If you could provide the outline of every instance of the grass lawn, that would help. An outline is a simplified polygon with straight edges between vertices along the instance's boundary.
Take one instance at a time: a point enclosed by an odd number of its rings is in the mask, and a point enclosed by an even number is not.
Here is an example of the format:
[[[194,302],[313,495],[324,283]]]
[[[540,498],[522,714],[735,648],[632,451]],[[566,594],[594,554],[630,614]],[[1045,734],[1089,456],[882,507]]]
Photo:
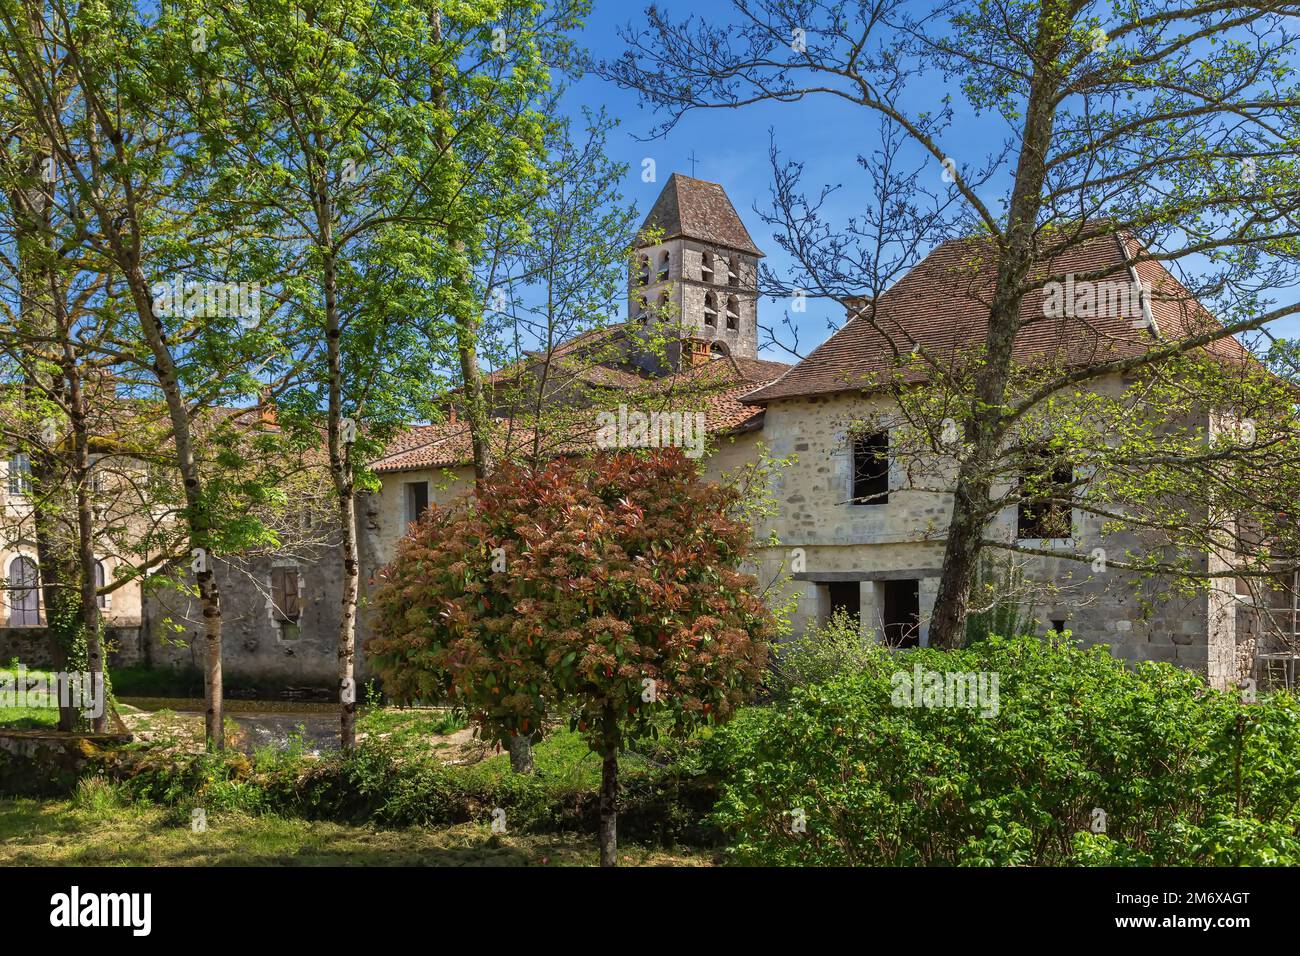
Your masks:
[[[189,823],[158,807],[97,802],[0,799],[0,865],[133,866],[291,865],[584,866],[598,864],[595,835],[493,835],[488,825],[468,824],[434,830],[388,830],[258,815],[227,814],[209,815],[207,832],[193,833]],[[710,866],[712,854],[656,850],[620,846],[621,864],[635,866]]]
[[[58,707],[0,707],[0,727],[25,730],[34,730],[46,728],[57,728],[59,714]],[[0,682],[11,683],[17,679],[17,669],[13,667],[0,668]],[[30,679],[49,676],[47,672],[36,670],[28,670],[25,675]]]

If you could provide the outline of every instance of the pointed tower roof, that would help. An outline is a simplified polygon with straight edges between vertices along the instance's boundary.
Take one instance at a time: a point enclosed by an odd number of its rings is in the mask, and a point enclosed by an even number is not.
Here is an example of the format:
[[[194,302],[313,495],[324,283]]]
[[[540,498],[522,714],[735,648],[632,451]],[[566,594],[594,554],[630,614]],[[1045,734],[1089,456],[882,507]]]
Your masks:
[[[663,239],[682,238],[694,239],[759,257],[765,256],[755,245],[721,184],[701,180],[673,173],[641,226],[641,232],[653,227],[663,231]]]

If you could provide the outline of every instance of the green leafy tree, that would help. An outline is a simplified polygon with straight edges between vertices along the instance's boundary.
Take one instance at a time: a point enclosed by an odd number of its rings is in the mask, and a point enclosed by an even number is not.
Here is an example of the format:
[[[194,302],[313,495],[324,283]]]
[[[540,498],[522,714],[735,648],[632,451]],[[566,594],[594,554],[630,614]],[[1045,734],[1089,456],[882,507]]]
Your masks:
[[[506,742],[518,735],[539,739],[548,722],[565,718],[602,760],[599,839],[602,865],[616,865],[618,754],[631,740],[666,732],[683,737],[702,724],[724,722],[746,701],[764,673],[774,623],[749,576],[738,572],[751,536],[748,525],[730,514],[736,493],[698,478],[694,465],[676,449],[648,455],[621,454],[590,460],[558,459],[531,473],[506,464],[470,496],[445,509],[432,509],[399,549],[376,598],[381,627],[368,646],[387,693],[400,700],[450,698],[467,710],[485,734]]]
[[[230,406],[248,402],[266,386],[257,375],[280,350],[274,323],[255,321],[253,293],[237,293],[251,308],[231,307],[229,282],[250,282],[243,272],[259,235],[222,200],[230,195],[230,183],[215,177],[209,154],[180,93],[198,78],[186,68],[204,29],[168,8],[154,16],[130,3],[40,4],[14,0],[0,5],[5,78],[35,124],[57,172],[76,247],[84,253],[83,267],[104,277],[102,315],[118,317],[102,347],[119,376],[117,392],[164,407],[168,428],[161,455],[181,491],[185,542],[202,610],[207,736],[210,748],[223,748],[220,592],[215,571],[219,556],[274,537],[256,516],[256,508],[277,500],[279,475],[278,437],[259,428],[256,415],[232,414]],[[51,56],[67,65],[54,84],[43,66]]]

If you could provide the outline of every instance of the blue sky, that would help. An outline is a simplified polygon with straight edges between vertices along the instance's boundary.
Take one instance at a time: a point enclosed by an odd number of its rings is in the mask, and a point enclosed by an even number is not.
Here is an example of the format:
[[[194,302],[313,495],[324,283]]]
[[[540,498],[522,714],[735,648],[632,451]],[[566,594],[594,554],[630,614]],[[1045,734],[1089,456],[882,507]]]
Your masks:
[[[840,198],[846,215],[864,196],[858,189],[866,185],[860,170],[856,169],[849,131],[875,122],[860,111],[827,98],[796,104],[760,104],[739,110],[715,110],[690,113],[664,138],[645,141],[662,116],[640,106],[635,95],[605,81],[587,76],[567,93],[570,110],[577,115],[582,106],[603,107],[622,124],[609,137],[610,157],[629,166],[623,194],[645,214],[673,172],[692,175],[691,155],[695,156],[694,176],[722,184],[760,249],[769,255],[768,264],[780,268],[783,261],[779,247],[752,207],[768,208],[772,176],[768,153],[771,132],[786,158],[806,163],[805,179],[808,186],[843,183]],[[597,58],[614,58],[624,50],[615,30],[640,17],[642,2],[597,0],[583,35],[584,46]],[[801,330],[799,350],[805,354],[828,335],[827,320],[842,321],[843,311],[838,305],[810,300],[805,314],[796,315]],[[784,312],[784,304],[764,299],[760,304],[760,323],[777,326]],[[656,161],[657,182],[645,184],[641,177],[642,161],[648,156]],[[685,15],[692,7],[668,3],[667,12]],[[789,361],[788,354],[768,351],[768,356]]]
[[[876,119],[863,110],[829,97],[813,97],[796,104],[763,104],[732,110],[690,112],[665,138],[645,140],[661,116],[639,104],[636,95],[591,76],[578,81],[567,94],[568,110],[577,116],[583,106],[606,108],[621,124],[610,136],[608,146],[612,158],[628,165],[623,194],[645,214],[672,172],[692,173],[691,155],[697,159],[694,175],[723,185],[759,247],[769,255],[768,264],[785,273],[782,252],[753,207],[768,208],[771,172],[767,154],[771,135],[785,158],[805,164],[804,191],[811,192],[826,184],[840,186],[834,216],[841,222],[868,200],[869,180],[854,159],[859,151],[870,152],[878,137]],[[627,23],[640,20],[645,0],[597,0],[580,39],[595,58],[616,58],[624,49],[616,31]],[[961,163],[975,165],[1000,148],[1006,129],[1001,123],[958,112],[943,145],[962,150]],[[836,304],[810,300],[805,314],[796,316],[800,330],[800,351],[805,354],[829,334],[827,321],[841,322],[843,310]],[[918,109],[934,109],[947,90],[937,76],[934,88],[912,90]],[[760,304],[760,324],[779,325],[786,303],[763,300]],[[703,10],[698,4],[671,1],[659,4],[673,21]],[[653,157],[657,167],[656,183],[641,181],[642,160]],[[1275,332],[1293,335],[1300,331],[1300,320],[1276,324]],[[983,190],[989,200],[1007,193],[996,180]],[[938,164],[926,168],[935,178],[930,188],[940,187]],[[768,350],[770,357],[789,360],[789,355]],[[954,109],[961,110],[961,96],[953,96]],[[719,17],[730,13],[725,4],[719,5]]]

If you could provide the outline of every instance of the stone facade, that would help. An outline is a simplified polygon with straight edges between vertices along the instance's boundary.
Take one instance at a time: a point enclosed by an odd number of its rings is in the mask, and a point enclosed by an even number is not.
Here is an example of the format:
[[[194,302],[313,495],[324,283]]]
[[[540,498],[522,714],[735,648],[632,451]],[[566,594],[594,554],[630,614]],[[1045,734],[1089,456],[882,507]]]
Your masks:
[[[755,358],[758,350],[757,305],[758,257],[707,244],[698,240],[679,238],[646,247],[636,265],[629,297],[629,315],[642,317],[646,326],[660,320],[680,323],[683,335],[726,350],[724,354],[744,358]],[[669,348],[669,365],[680,360],[680,349]],[[642,280],[648,274],[649,285],[643,285]]]
[[[793,576],[788,588],[797,596],[796,630],[829,616],[833,607],[846,601],[844,588],[856,586],[862,630],[878,638],[883,633],[890,594],[903,581],[916,588],[919,645],[928,644],[928,625],[938,587],[952,496],[913,485],[896,460],[891,462],[888,501],[865,504],[853,503],[850,428],[855,421],[880,420],[889,413],[885,399],[846,394],[775,401],[767,405],[762,436],[774,457],[794,457],[792,465],[774,477],[773,492],[780,506],[778,514],[755,531],[758,541],[774,534],[781,547],[765,549],[759,561],[765,580],[785,572]],[[1041,631],[1061,625],[1084,645],[1106,644],[1123,660],[1172,662],[1206,675],[1213,685],[1223,687],[1244,676],[1237,652],[1238,619],[1253,620],[1236,595],[1235,582],[1229,578],[1215,579],[1211,588],[1180,597],[1168,597],[1166,580],[1142,582],[1129,572],[1065,558],[1023,556],[1024,573],[1033,593],[1056,592],[1032,607]],[[1022,541],[1031,547],[1120,556],[1146,546],[1133,534],[1104,534],[1100,517],[1075,509],[1071,539]],[[996,520],[988,536],[1008,541],[1016,532],[1016,509],[1007,507]],[[1098,388],[1117,389],[1118,381],[1103,381]]]

